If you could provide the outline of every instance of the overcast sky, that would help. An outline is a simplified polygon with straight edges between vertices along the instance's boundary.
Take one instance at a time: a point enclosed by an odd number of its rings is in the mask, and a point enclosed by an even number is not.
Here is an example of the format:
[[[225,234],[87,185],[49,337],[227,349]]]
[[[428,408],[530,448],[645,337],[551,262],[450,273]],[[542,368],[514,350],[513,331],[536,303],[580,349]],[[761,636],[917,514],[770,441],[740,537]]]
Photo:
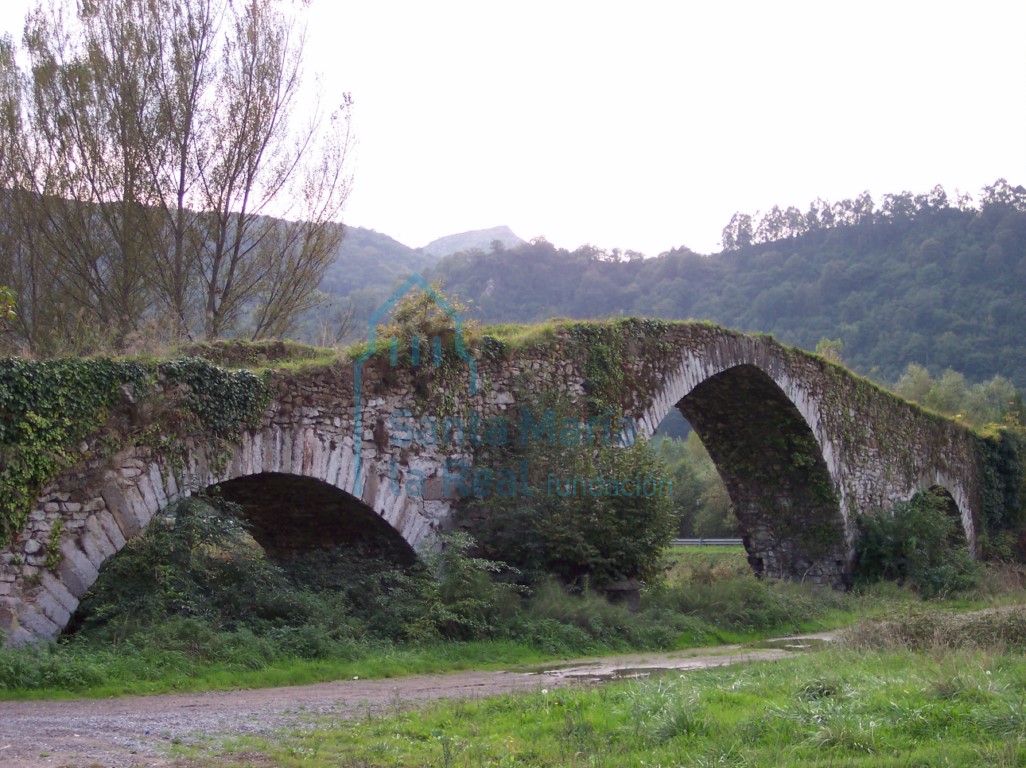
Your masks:
[[[936,184],[973,193],[1000,177],[1026,185],[1026,4],[1023,0],[806,2],[623,2],[547,0],[543,2],[312,0],[308,12],[308,72],[320,72],[327,99],[352,92],[357,139],[354,188],[345,216],[347,223],[376,229],[416,248],[441,235],[507,223],[524,239],[540,236],[569,249],[585,243],[639,250],[651,256],[681,244],[703,253],[718,250],[720,231],[733,212],[853,197],[860,192],[925,192]],[[28,0],[0,0],[0,28],[18,37]]]

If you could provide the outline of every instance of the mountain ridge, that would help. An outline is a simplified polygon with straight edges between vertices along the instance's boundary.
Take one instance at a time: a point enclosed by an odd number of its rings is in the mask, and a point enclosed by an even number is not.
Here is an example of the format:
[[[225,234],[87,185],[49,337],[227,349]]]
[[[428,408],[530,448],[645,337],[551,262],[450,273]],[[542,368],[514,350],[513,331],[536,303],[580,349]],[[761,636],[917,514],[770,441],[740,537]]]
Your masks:
[[[500,225],[495,227],[468,231],[444,236],[436,239],[418,249],[422,253],[439,259],[461,252],[479,250],[484,251],[491,250],[494,243],[499,243],[503,249],[519,247],[527,242],[518,236],[507,225]]]

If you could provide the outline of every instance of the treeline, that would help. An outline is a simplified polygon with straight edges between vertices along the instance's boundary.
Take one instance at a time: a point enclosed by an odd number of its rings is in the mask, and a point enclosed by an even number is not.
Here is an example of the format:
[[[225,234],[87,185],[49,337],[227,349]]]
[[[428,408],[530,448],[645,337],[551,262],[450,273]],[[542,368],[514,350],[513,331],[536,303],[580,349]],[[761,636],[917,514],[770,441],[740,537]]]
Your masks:
[[[622,315],[709,320],[746,331],[771,333],[783,342],[813,350],[822,338],[841,340],[847,365],[886,384],[895,382],[910,363],[919,363],[935,376],[950,368],[963,372],[970,381],[983,381],[999,374],[1026,389],[1026,301],[1026,197],[1022,189],[1000,181],[982,191],[980,208],[941,205],[940,190],[926,196],[922,207],[909,194],[887,196],[886,212],[865,206],[868,215],[855,224],[822,226],[798,236],[744,245],[707,257],[682,247],[650,259],[586,247],[568,251],[541,240],[511,250],[457,254],[441,261],[432,276],[442,279],[449,292],[470,303],[482,322],[533,322],[556,316],[588,318]],[[898,215],[910,199],[913,213]]]
[[[906,221],[922,214],[946,210],[952,207],[947,194],[942,186],[937,185],[927,194],[914,194],[907,191],[895,194],[885,194],[878,208],[867,190],[853,200],[847,199],[832,204],[819,198],[811,202],[806,213],[793,206],[783,209],[775,205],[763,215],[736,212],[722,232],[723,250],[735,250],[746,246],[773,242],[802,235],[819,230],[889,221]],[[997,205],[1026,211],[1026,188],[1019,186],[1013,187],[1003,178],[981,191],[980,208]],[[955,206],[959,211],[976,210],[971,194],[963,193],[957,196]]]
[[[922,365],[911,363],[895,384],[894,391],[909,400],[974,426],[982,426],[988,424],[1000,424],[1018,429],[1026,428],[1026,411],[1022,395],[1007,378],[997,375],[988,381],[970,384],[963,373],[949,369],[935,378]]]
[[[335,257],[343,232],[339,219],[348,191],[349,97],[331,111],[294,120],[302,82],[302,37],[294,22],[294,9],[277,0],[171,0],[159,3],[120,0],[43,1],[26,19],[21,51],[8,36],[0,39],[0,253],[0,284],[14,293],[17,311],[5,335],[8,344],[39,354],[126,350],[139,334],[176,339],[244,334],[255,338],[282,335],[309,305],[322,276]]]

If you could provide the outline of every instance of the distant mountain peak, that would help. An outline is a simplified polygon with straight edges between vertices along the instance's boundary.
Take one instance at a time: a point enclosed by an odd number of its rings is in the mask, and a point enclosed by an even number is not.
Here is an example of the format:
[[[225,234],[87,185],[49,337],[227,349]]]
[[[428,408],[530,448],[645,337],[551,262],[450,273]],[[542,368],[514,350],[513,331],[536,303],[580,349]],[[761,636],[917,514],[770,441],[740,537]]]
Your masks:
[[[439,259],[457,252],[475,250],[490,251],[493,243],[498,241],[506,248],[513,248],[526,242],[512,231],[508,226],[503,225],[485,229],[475,230],[446,236],[436,239],[419,249],[423,254]]]

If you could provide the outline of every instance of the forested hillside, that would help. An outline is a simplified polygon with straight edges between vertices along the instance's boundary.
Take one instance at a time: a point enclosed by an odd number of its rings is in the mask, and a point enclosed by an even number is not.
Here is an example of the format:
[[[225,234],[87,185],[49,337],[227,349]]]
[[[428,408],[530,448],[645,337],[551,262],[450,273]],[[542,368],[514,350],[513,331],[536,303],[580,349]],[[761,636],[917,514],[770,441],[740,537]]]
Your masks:
[[[840,339],[846,364],[883,381],[895,382],[909,363],[920,363],[937,374],[950,366],[978,382],[1000,373],[1026,388],[1026,206],[1026,190],[1000,181],[983,191],[978,207],[964,197],[953,205],[939,187],[928,195],[887,195],[877,207],[867,195],[832,205],[817,200],[806,213],[775,208],[760,219],[737,213],[724,231],[724,252],[708,257],[680,248],[651,259],[586,246],[570,252],[539,239],[514,250],[462,253],[443,259],[432,273],[452,295],[470,302],[482,322],[535,321],[554,316],[601,317],[615,314],[706,319],[744,330],[772,333],[782,341],[814,350],[820,339]]]

